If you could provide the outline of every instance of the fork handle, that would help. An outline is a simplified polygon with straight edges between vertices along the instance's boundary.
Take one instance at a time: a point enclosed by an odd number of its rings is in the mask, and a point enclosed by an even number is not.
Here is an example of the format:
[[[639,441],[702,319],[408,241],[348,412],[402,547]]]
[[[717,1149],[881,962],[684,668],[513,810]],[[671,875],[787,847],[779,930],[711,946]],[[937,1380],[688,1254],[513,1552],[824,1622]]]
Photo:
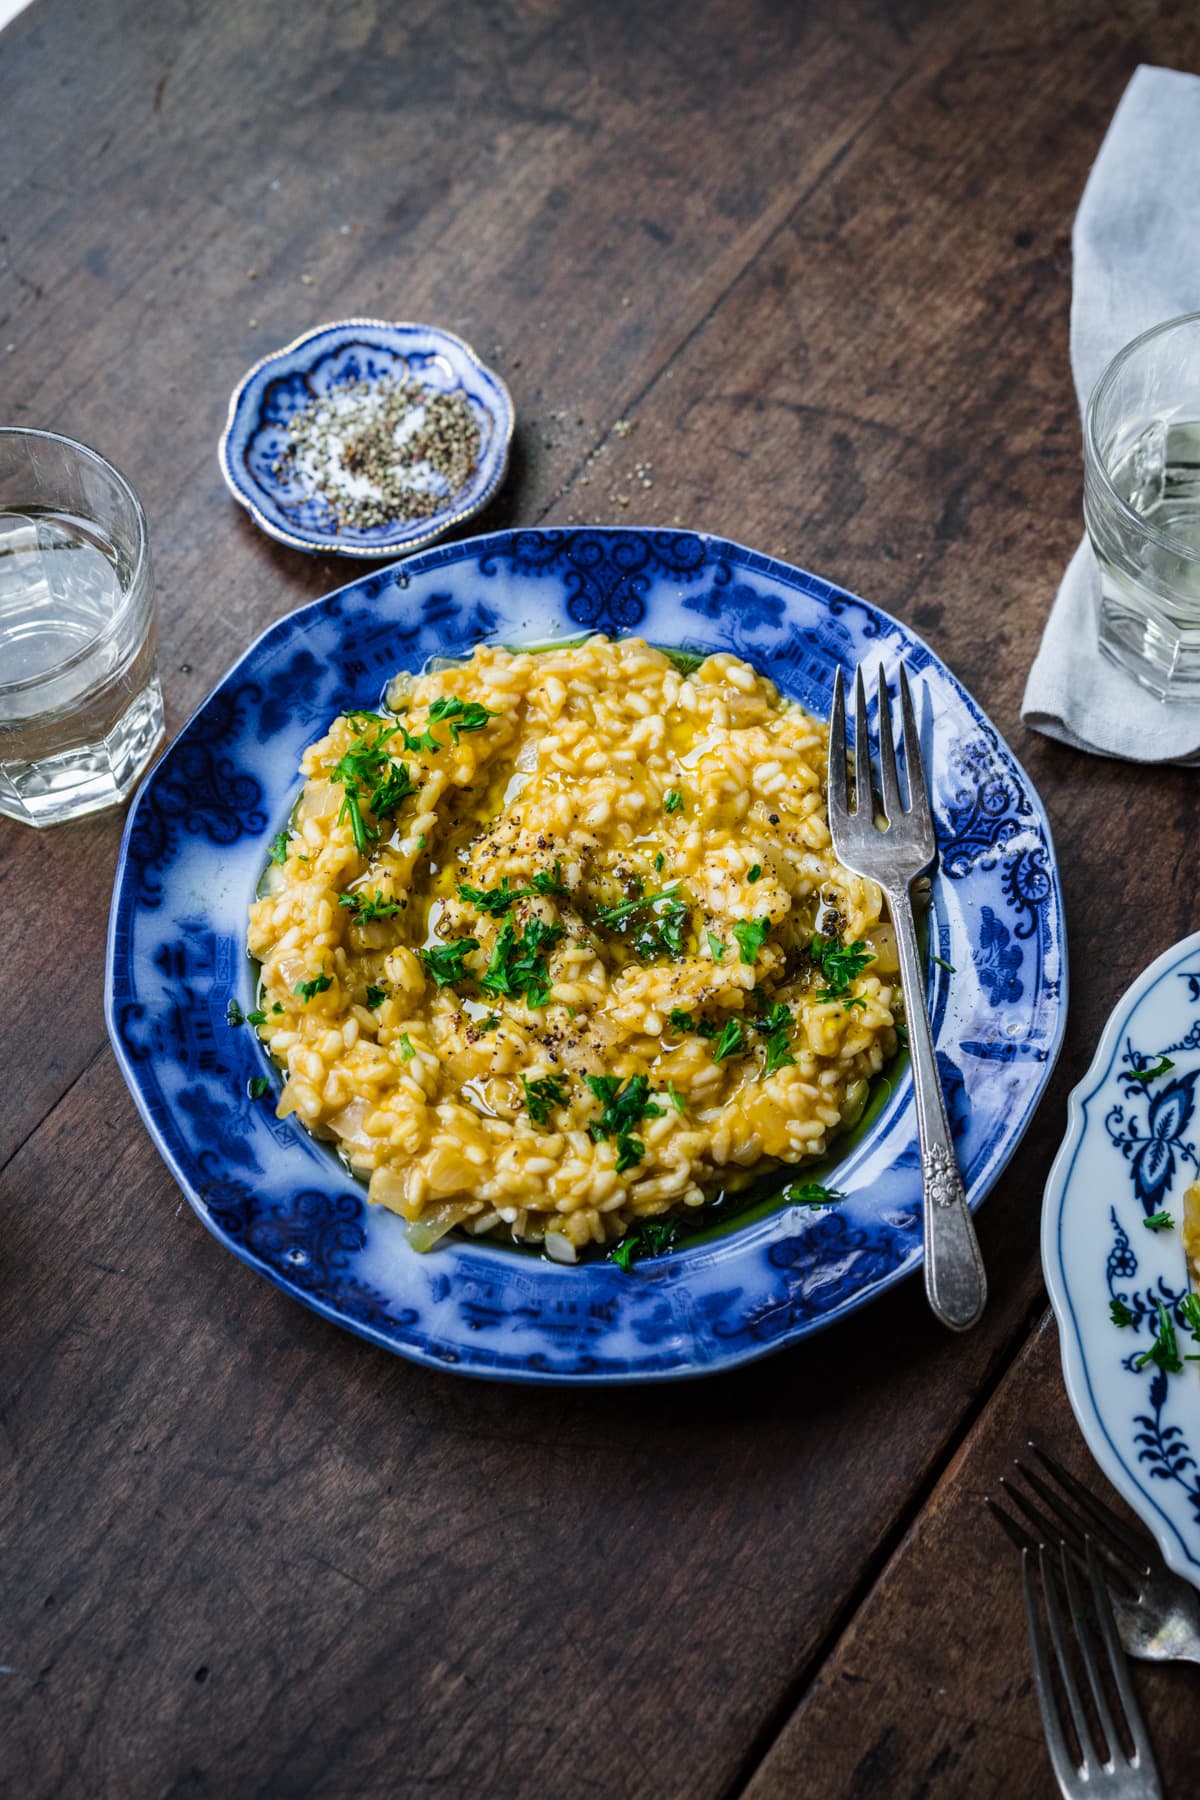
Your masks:
[[[987,1287],[983,1263],[951,1137],[925,1002],[925,989],[910,891],[908,885],[886,890],[898,947],[914,1081],[922,1173],[926,1295],[933,1313],[950,1329],[963,1332],[978,1322],[986,1303]]]

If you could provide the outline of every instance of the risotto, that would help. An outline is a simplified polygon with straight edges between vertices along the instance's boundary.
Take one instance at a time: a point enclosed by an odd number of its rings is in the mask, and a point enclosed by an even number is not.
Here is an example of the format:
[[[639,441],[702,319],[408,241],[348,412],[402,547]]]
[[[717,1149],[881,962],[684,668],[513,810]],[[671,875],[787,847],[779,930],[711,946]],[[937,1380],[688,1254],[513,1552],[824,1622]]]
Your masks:
[[[536,1243],[565,1263],[665,1214],[681,1217],[769,1166],[818,1158],[865,1107],[870,1079],[894,1052],[900,999],[894,941],[877,886],[845,871],[832,856],[824,803],[827,730],[741,659],[720,653],[690,667],[642,641],[597,638],[532,653],[481,645],[465,663],[393,683],[386,712],[342,715],[303,757],[304,792],[250,912],[249,951],[262,965],[256,1029],[286,1076],[278,1110],[335,1142],[376,1201],[402,1215],[419,1250],[454,1227]]]

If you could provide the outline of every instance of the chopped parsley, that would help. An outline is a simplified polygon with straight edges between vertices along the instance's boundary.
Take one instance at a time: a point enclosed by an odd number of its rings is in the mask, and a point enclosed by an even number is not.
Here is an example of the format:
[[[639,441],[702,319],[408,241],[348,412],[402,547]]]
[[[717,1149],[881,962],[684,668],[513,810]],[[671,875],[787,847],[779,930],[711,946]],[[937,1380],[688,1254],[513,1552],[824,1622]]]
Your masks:
[[[366,1004],[369,1009],[373,1010],[379,1007],[387,996],[385,987],[369,983],[366,990]]]
[[[272,1014],[283,1014],[284,1010],[283,1004],[279,1001],[276,1001],[272,1007]]]
[[[232,998],[227,1002],[226,1015],[226,1023],[233,1027],[239,1027],[244,1021],[244,1014],[236,998]]]
[[[438,698],[431,704],[428,715],[430,723],[446,720],[453,742],[457,746],[461,732],[472,732],[484,729],[490,718],[499,715],[478,702],[464,702],[456,696]]]
[[[867,964],[874,959],[861,940],[845,946],[838,939],[830,939],[815,935],[811,942],[810,953],[821,969],[826,985],[816,993],[816,999],[821,1002],[844,998],[848,995],[850,982],[862,973]]]
[[[544,897],[569,895],[569,888],[562,882],[561,859],[556,859],[552,871],[539,871],[532,876],[530,886],[533,892]]]
[[[460,899],[475,907],[477,911],[493,916],[499,916],[508,911],[512,904],[529,893],[529,889],[510,889],[507,877],[503,877],[499,888],[488,890],[479,889],[466,885],[460,885],[457,890]]]
[[[1140,1082],[1147,1083],[1167,1073],[1174,1068],[1175,1064],[1171,1059],[1161,1055],[1153,1065],[1129,1074],[1128,1079]]]
[[[621,1134],[616,1138],[617,1156],[615,1167],[618,1174],[624,1173],[643,1159],[645,1152],[645,1147],[642,1141],[631,1135]]]
[[[401,910],[401,902],[394,900],[386,900],[382,892],[378,891],[373,895],[362,893],[343,893],[339,895],[339,905],[350,910],[356,922],[364,923],[393,916]]]
[[[595,1143],[607,1138],[615,1138],[617,1152],[616,1171],[622,1173],[643,1159],[645,1152],[645,1144],[632,1133],[643,1118],[662,1117],[665,1110],[650,1097],[648,1075],[638,1073],[622,1085],[621,1077],[584,1075],[585,1084],[602,1108],[599,1118],[589,1123],[588,1130]]]
[[[661,873],[665,859],[663,851],[659,851],[656,855],[654,861],[654,865],[656,873]]]
[[[1189,1291],[1180,1304],[1180,1311],[1182,1315],[1184,1324],[1194,1338],[1200,1338],[1200,1299],[1195,1292]]]
[[[306,981],[302,981],[296,984],[294,992],[302,997],[306,1005],[316,995],[330,988],[333,980],[324,972]]]
[[[361,732],[330,770],[330,779],[344,786],[345,794],[338,816],[339,823],[349,817],[355,847],[361,855],[368,855],[371,842],[379,837],[378,830],[368,825],[363,815],[363,801],[374,810],[377,797],[383,803],[398,804],[401,794],[392,795],[391,763],[387,742],[399,727],[380,725],[373,735],[369,730]],[[346,715],[351,722],[367,715]],[[404,768],[404,779],[408,782],[408,769]],[[414,791],[410,781],[407,791]]]
[[[713,1051],[713,1062],[720,1062],[744,1048],[744,1031],[741,1021],[736,1018],[730,1018],[722,1030]]]
[[[484,991],[524,1000],[528,1007],[535,1010],[544,1006],[550,997],[551,983],[544,957],[564,935],[562,926],[546,924],[541,918],[531,918],[526,925],[523,934],[519,937],[511,920],[505,922],[498,934],[487,970],[479,979],[479,985]]]
[[[718,1037],[721,1033],[721,1027],[714,1021],[699,1017],[695,1027],[697,1034],[706,1039],[712,1039]]]
[[[618,905],[599,909],[596,916],[599,923],[607,927],[615,926],[627,916],[642,909],[652,906],[661,901],[673,899],[678,892],[680,882],[674,882],[658,892],[628,900]]]
[[[258,1076],[249,1078],[247,1085],[247,1094],[250,1099],[255,1100],[261,1098],[269,1092],[271,1084],[269,1078],[264,1076]]]
[[[690,918],[688,906],[680,901],[673,901],[666,904],[648,920],[639,925],[631,941],[631,947],[638,956],[647,961],[665,958],[677,960],[683,955],[684,947],[683,938]]]
[[[866,1010],[867,1004],[866,998],[861,996],[854,996],[846,999],[843,1010],[846,1012],[857,1009]]]
[[[762,875],[762,870],[761,865],[757,864],[752,865],[747,874],[747,879],[748,883],[753,884],[757,883]]]
[[[282,830],[275,835],[270,848],[270,860],[277,865],[282,865],[286,863],[288,852],[288,834],[287,830]]]
[[[407,765],[402,763],[389,763],[370,795],[369,804],[371,811],[379,818],[390,817],[402,801],[418,791],[418,785],[413,781]]]
[[[1150,1363],[1154,1363],[1165,1373],[1176,1373],[1182,1370],[1182,1360],[1179,1355],[1174,1324],[1163,1302],[1159,1300],[1156,1304],[1160,1324],[1149,1350],[1135,1360],[1134,1367],[1140,1370]]]
[[[399,1042],[400,1052],[403,1060],[407,1062],[413,1058],[415,1054],[415,1049],[407,1033],[400,1035]]]
[[[464,966],[466,956],[479,947],[477,939],[468,936],[441,945],[419,949],[418,955],[426,972],[439,987],[449,986],[465,978],[470,973]]]
[[[930,955],[929,961],[945,970],[949,973],[956,974],[957,972],[955,965],[937,955]]]
[[[670,1011],[668,1017],[668,1023],[674,1030],[691,1032],[696,1030],[696,1022],[694,1016],[685,1010],[676,1008]]]
[[[782,1067],[794,1065],[796,1060],[790,1048],[789,1038],[792,1016],[787,1006],[781,1002],[777,1002],[755,1022],[759,1031],[763,1034],[766,1057],[764,1074],[769,1076]]]
[[[1165,1209],[1143,1218],[1143,1224],[1146,1229],[1155,1232],[1173,1227],[1174,1223],[1172,1215]]]
[[[674,1247],[679,1235],[679,1226],[676,1221],[664,1218],[644,1218],[635,1222],[609,1253],[609,1259],[628,1273],[633,1262],[644,1256],[654,1256],[664,1254]]]
[[[753,967],[771,929],[771,921],[768,916],[756,921],[735,921],[732,927],[733,934],[738,943],[740,954],[739,960],[744,965]]]
[[[266,1022],[267,1016],[266,1012],[262,1010],[255,1010],[245,1015],[246,1022],[256,1027]]]
[[[683,1095],[678,1092],[672,1080],[668,1079],[666,1085],[667,1096],[677,1114],[683,1114],[686,1108],[686,1101]]]
[[[664,795],[663,804],[665,813],[672,814],[682,809],[683,805],[683,796],[680,789],[671,789]]]
[[[817,1181],[790,1184],[783,1191],[783,1198],[790,1204],[814,1207],[837,1204],[847,1197],[843,1191],[832,1189]]]
[[[414,735],[400,725],[399,730],[405,748],[414,755],[423,751],[436,755],[444,746],[428,728],[421,734]]]
[[[499,1014],[495,1012],[489,1012],[479,1023],[479,1029],[483,1032],[489,1032],[497,1028],[501,1022],[501,1018]]]
[[[1110,1317],[1114,1325],[1124,1328],[1133,1325],[1135,1321],[1135,1315],[1121,1299],[1113,1298],[1110,1302]]]
[[[908,1049],[909,1045],[909,1038],[907,1026],[902,1022],[896,1022],[894,1028],[898,1041],[902,1048]]]
[[[546,1076],[529,1080],[522,1074],[520,1078],[524,1089],[526,1105],[531,1121],[538,1126],[545,1123],[552,1108],[565,1104],[567,1077]]]
[[[723,962],[726,950],[725,944],[712,931],[706,930],[705,934],[711,957],[715,963]]]

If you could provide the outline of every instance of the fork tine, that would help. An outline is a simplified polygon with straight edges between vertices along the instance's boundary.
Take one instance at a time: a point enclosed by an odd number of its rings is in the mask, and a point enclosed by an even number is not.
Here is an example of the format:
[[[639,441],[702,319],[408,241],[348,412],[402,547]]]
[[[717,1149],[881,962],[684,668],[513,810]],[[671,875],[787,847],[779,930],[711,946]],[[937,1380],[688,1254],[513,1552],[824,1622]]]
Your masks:
[[[881,662],[878,673],[878,713],[879,753],[883,810],[890,825],[904,810],[900,792],[891,716],[891,701],[884,669]]]
[[[837,831],[838,825],[848,816],[848,796],[844,686],[841,667],[836,670],[831,713],[828,758],[828,808],[831,832]]]
[[[1119,1639],[1106,1587],[1093,1551],[1093,1540],[1088,1538],[1088,1568],[1093,1600],[1109,1659],[1112,1676],[1122,1705],[1129,1734],[1135,1750],[1135,1764],[1145,1772],[1148,1781],[1158,1786],[1159,1778],[1151,1745],[1130,1679],[1128,1663]],[[1115,1760],[1116,1747],[1112,1752]]]
[[[1042,1548],[1038,1558],[1049,1626],[1063,1688],[1071,1715],[1082,1757],[1082,1771],[1090,1780],[1099,1762],[1064,1641],[1063,1624],[1055,1581],[1047,1549]]]
[[[1143,1575],[1148,1574],[1153,1566],[1153,1553],[1147,1540],[1143,1539],[1031,1438],[1028,1446],[1054,1479],[1095,1523],[1107,1531]],[[1103,1544],[1098,1541],[1098,1548],[1103,1549]]]
[[[1084,1607],[1082,1587],[1072,1559],[1062,1545],[1060,1555],[1067,1597],[1084,1668],[1103,1736],[1107,1746],[1107,1761],[1112,1764],[1125,1757],[1123,1745],[1117,1733],[1097,1665]],[[1108,1645],[1110,1663],[1115,1661]]]
[[[903,733],[903,743],[910,812],[928,822],[931,816],[918,728],[905,664],[901,662],[899,669],[899,685]]]
[[[1017,1505],[1033,1523],[1041,1534],[1041,1544],[1065,1543],[1082,1568],[1083,1550],[1088,1534],[1087,1523],[1072,1513],[1067,1505],[1025,1465],[1014,1458],[1014,1466],[1052,1510],[1052,1517],[1042,1513],[1017,1487],[1001,1476],[1000,1481],[1007,1497]],[[1125,1595],[1132,1595],[1137,1591],[1129,1576],[1129,1564],[1097,1540],[1097,1547],[1119,1580]]]
[[[1035,1689],[1052,1766],[1062,1792],[1068,1794],[1077,1783],[1078,1775],[1066,1741],[1051,1680],[1049,1654],[1036,1600],[1032,1559],[1029,1551],[1022,1550],[1022,1563],[1024,1597]]]
[[[985,1496],[985,1504],[992,1515],[1011,1540],[1020,1550],[1036,1552],[1038,1548],[1037,1541],[1030,1536],[1021,1523],[989,1496]]]
[[[856,816],[872,822],[878,809],[872,765],[865,687],[861,666],[856,670],[855,687],[855,744]]]

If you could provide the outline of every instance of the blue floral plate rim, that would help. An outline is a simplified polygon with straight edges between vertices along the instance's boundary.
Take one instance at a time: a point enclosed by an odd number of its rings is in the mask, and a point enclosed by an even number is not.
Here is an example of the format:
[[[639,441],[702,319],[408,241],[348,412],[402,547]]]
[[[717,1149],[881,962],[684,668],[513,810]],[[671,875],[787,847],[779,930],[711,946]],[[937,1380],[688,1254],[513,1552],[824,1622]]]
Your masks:
[[[314,554],[334,554],[378,561],[417,551],[478,514],[497,493],[507,474],[515,425],[515,408],[506,382],[465,340],[445,327],[417,321],[392,321],[362,316],[329,321],[310,328],[289,343],[264,355],[242,376],[231,393],[224,429],[217,450],[222,477],[233,498],[245,508],[263,531],[288,547]],[[314,346],[360,330],[390,335],[398,339],[425,339],[457,357],[479,377],[485,391],[471,395],[481,413],[489,417],[494,440],[486,446],[464,504],[407,523],[396,521],[357,538],[304,530],[284,524],[271,493],[238,466],[237,448],[244,452],[261,424],[261,416],[250,422],[246,410],[261,398],[262,378]],[[397,343],[390,348],[402,355]]]
[[[1142,1220],[1166,1209],[1177,1219],[1181,1188],[1198,1175],[1196,1140],[1183,1135],[1193,1126],[1200,1069],[1200,930],[1165,950],[1129,986],[1106,1021],[1089,1069],[1068,1097],[1068,1127],[1047,1179],[1042,1212],[1042,1262],[1051,1304],[1058,1324],[1065,1386],[1080,1429],[1103,1472],[1151,1532],[1170,1568],[1200,1587],[1200,1378],[1193,1364],[1170,1376],[1154,1365],[1139,1371],[1130,1365],[1149,1347],[1159,1299],[1172,1311],[1189,1287],[1186,1259],[1176,1232],[1145,1231]],[[1149,1084],[1133,1079],[1157,1054],[1174,1052],[1172,1070]],[[1108,1309],[1118,1299],[1133,1316],[1133,1326],[1116,1327]],[[1180,1351],[1192,1343],[1175,1313]],[[1098,1209],[1085,1210],[1096,1192],[1102,1196]]]
[[[228,998],[253,1006],[244,948],[245,904],[299,786],[294,764],[336,711],[376,700],[386,674],[487,637],[530,642],[595,630],[744,655],[814,710],[827,711],[832,671],[872,652],[905,656],[932,738],[931,783],[943,852],[931,904],[931,935],[954,978],[931,964],[928,996],[972,1206],[990,1189],[1026,1130],[1061,1047],[1068,991],[1061,893],[1048,822],[1028,778],[979,707],[914,631],[831,583],[721,538],[681,531],[578,527],[503,532],[447,545],[360,578],[276,622],[245,652],[179,734],[133,800],[122,845],[110,922],[106,1016],[119,1063],[153,1139],[204,1225],[241,1260],[322,1315],[414,1361],[494,1379],[588,1385],[694,1377],[751,1361],[844,1317],[921,1265],[920,1179],[909,1081],[892,1090],[872,1130],[835,1171],[847,1201],[817,1214],[793,1206],[639,1266],[633,1278],[604,1262],[570,1269],[479,1242],[449,1241],[427,1258],[407,1250],[399,1219],[371,1207],[324,1149],[291,1122],[268,1122],[243,1096],[246,1081],[271,1069],[253,1034],[223,1028]]]

